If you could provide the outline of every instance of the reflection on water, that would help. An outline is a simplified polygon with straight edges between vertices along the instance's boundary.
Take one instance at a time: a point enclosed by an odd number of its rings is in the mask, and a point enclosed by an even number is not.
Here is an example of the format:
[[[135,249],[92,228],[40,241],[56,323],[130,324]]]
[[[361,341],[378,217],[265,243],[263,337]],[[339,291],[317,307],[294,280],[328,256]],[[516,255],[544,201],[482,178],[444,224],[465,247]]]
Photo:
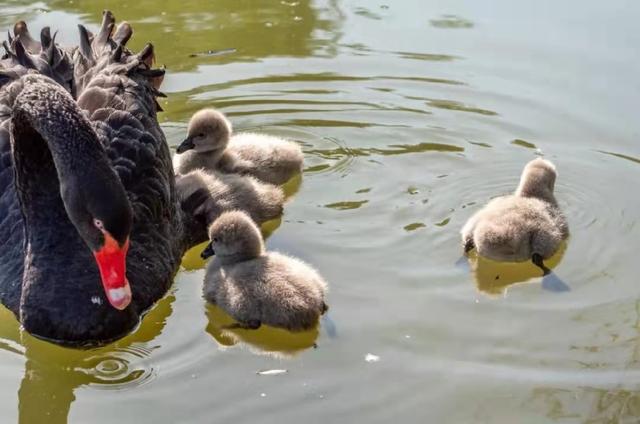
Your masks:
[[[315,346],[319,333],[319,326],[307,331],[293,333],[285,330],[264,325],[256,330],[249,330],[232,328],[236,321],[217,306],[208,304],[206,308],[206,315],[208,319],[206,330],[217,342],[220,346],[229,347],[239,344],[249,347],[253,353],[268,355],[279,358],[290,357]]]
[[[520,262],[498,262],[478,255],[474,249],[470,252],[468,257],[470,268],[479,291],[492,296],[504,295],[508,287],[521,283],[534,282],[534,280],[539,283],[543,276],[543,271],[537,266],[530,261]],[[554,269],[561,261],[566,249],[566,242],[563,242],[557,253],[552,257],[544,261],[545,265],[550,269]]]
[[[137,37],[133,40],[134,50],[147,39],[162,49],[161,63],[166,63],[171,72],[191,70],[202,64],[211,63],[227,63],[231,61],[252,61],[265,56],[310,56],[323,48],[322,36],[331,38],[335,23],[318,15],[318,9],[312,7],[310,1],[271,1],[259,3],[230,0],[207,2],[196,0],[158,2],[149,0],[143,0],[134,2],[90,0],[77,1],[59,0],[50,0],[46,2],[48,10],[63,10],[81,15],[83,21],[99,24],[100,17],[96,12],[102,10],[107,4],[116,16],[121,16],[133,25],[136,32],[146,35],[144,41]],[[203,51],[234,48],[234,53],[222,56],[203,55],[189,56]]]
[[[162,331],[172,311],[171,304],[175,299],[171,294],[160,301],[146,316],[143,325],[130,335],[108,346],[86,350],[61,347],[35,338],[23,331],[15,332],[18,327],[12,315],[5,309],[0,310],[0,319],[3,324],[0,335],[5,346],[11,346],[16,343],[22,347],[20,352],[12,351],[25,357],[24,374],[16,396],[20,423],[66,423],[71,405],[76,399],[76,390],[86,386],[116,390],[130,390],[152,380],[155,374],[153,367],[147,360],[154,350],[160,348],[152,342]]]

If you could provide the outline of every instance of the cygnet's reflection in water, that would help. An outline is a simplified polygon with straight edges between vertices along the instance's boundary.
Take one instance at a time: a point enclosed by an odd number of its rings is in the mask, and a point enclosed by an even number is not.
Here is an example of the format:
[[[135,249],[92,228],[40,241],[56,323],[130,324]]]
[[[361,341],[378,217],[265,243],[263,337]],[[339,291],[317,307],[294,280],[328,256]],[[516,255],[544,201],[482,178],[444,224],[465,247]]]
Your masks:
[[[299,173],[294,176],[291,179],[281,186],[284,192],[285,196],[285,201],[289,201],[299,190],[302,184],[302,175],[303,174]]]
[[[456,263],[460,266],[468,268],[474,277],[478,290],[488,295],[493,296],[503,295],[509,286],[521,283],[540,283],[543,289],[556,292],[561,292],[570,290],[568,285],[552,271],[547,275],[543,275],[543,270],[530,261],[522,262],[498,262],[478,255],[475,250],[469,252],[468,257],[463,257]],[[561,261],[567,245],[564,241],[555,255],[544,262],[548,270],[553,270]]]
[[[169,295],[158,302],[154,308],[145,316],[141,325],[135,332],[111,344],[99,348],[85,349],[65,348],[55,344],[38,339],[21,330],[13,315],[6,308],[0,308],[0,348],[7,354],[17,354],[25,357],[25,369],[18,393],[19,413],[19,423],[66,423],[70,408],[76,396],[75,390],[84,386],[90,386],[94,388],[126,390],[140,385],[151,380],[156,375],[146,359],[154,349],[159,348],[151,343],[162,331],[168,318],[172,312],[173,295]]]
[[[319,325],[310,330],[301,332],[290,332],[286,330],[263,325],[259,329],[253,330],[234,328],[235,320],[215,305],[207,304],[206,311],[208,322],[206,330],[221,346],[230,347],[240,343],[249,347],[252,352],[259,354],[264,354],[279,357],[291,357],[309,348],[316,347],[316,343],[319,333]]]

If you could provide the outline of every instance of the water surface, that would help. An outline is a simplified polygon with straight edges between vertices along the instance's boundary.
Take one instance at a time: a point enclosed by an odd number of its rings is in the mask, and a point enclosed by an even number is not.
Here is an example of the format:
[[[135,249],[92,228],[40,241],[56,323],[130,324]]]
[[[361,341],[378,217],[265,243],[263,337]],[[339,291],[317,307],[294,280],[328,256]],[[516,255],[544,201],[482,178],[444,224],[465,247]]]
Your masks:
[[[155,42],[158,62],[167,67],[160,119],[172,147],[181,142],[189,116],[203,106],[215,106],[230,116],[237,130],[258,130],[291,138],[304,146],[307,167],[281,221],[268,228],[268,248],[297,255],[317,267],[332,285],[328,303],[336,334],[330,338],[327,326],[295,336],[276,329],[224,331],[230,318],[201,300],[202,264],[191,251],[170,293],[149,313],[133,335],[101,349],[78,351],[52,346],[23,333],[8,310],[0,309],[0,404],[5,422],[208,422],[314,422],[634,423],[640,421],[640,301],[635,254],[640,247],[638,182],[640,178],[638,100],[640,96],[640,34],[637,30],[640,3],[628,1],[460,1],[410,0],[378,2],[360,0],[180,1],[53,0],[27,3],[15,0],[0,4],[0,24],[8,30],[17,19],[26,19],[34,31],[47,24],[60,30],[59,41],[77,43],[77,22],[96,29],[105,6],[134,26],[133,47]],[[523,165],[538,155],[555,161],[560,174],[556,193],[569,218],[572,235],[563,252],[550,263],[571,291],[559,293],[542,289],[540,271],[530,265],[501,265],[475,258],[466,266],[455,266],[461,254],[458,231],[468,217],[490,198],[514,190]],[[200,54],[221,49],[227,54]]]

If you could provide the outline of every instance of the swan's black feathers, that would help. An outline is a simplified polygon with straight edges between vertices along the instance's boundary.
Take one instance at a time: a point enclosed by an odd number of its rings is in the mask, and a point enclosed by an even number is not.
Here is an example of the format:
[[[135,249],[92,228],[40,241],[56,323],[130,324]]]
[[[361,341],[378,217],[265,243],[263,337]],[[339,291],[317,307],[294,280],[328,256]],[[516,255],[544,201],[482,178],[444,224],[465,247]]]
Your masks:
[[[157,121],[154,79],[158,73],[148,74],[154,47],[148,45],[136,56],[122,46],[122,42],[128,40],[126,28],[115,32],[123,37],[117,45],[112,39],[113,23],[111,14],[105,13],[101,30],[92,41],[89,61],[95,64],[82,75],[77,72],[87,64],[86,53],[74,56],[76,67],[76,87],[79,106],[86,111],[110,159],[126,190],[134,212],[134,234],[136,238],[132,239],[130,256],[140,248],[155,250],[153,256],[165,258],[161,261],[130,261],[131,266],[143,266],[145,274],[170,275],[175,269],[180,256],[176,252],[175,233],[182,230],[181,215],[175,208],[175,189],[169,149],[164,136]],[[133,285],[134,297],[153,297],[152,293],[137,293]],[[164,226],[149,228],[150,223],[165,222]],[[139,290],[151,290],[150,285],[140,285]],[[150,251],[140,256],[151,257]],[[156,288],[164,292],[168,286]]]
[[[52,78],[66,89],[72,92],[73,67],[70,54],[55,43],[56,34],[51,36],[49,27],[43,28],[40,36],[41,42],[35,41],[31,36],[25,23],[20,21],[14,28],[15,38],[9,37],[9,41],[4,41],[3,46],[6,52],[2,59],[4,63],[1,67],[4,71],[22,67]]]
[[[123,184],[133,210],[134,221],[127,263],[127,273],[133,294],[132,308],[126,309],[136,317],[166,293],[183,253],[194,241],[185,235],[190,222],[182,222],[189,210],[179,207],[169,149],[157,119],[159,88],[165,70],[152,69],[154,50],[150,43],[137,55],[125,47],[133,32],[129,24],[123,23],[116,28],[114,16],[106,10],[99,32],[95,35],[80,26],[80,46],[67,50],[60,48],[48,28],[42,31],[39,42],[31,38],[25,23],[18,23],[14,29],[16,36],[5,43],[6,54],[0,59],[0,300],[20,318],[20,302],[25,259],[22,211],[17,200],[11,151],[10,128],[13,102],[23,88],[25,75],[41,74],[51,78],[71,93],[89,121],[113,168]],[[92,254],[84,246],[84,252],[59,259],[72,274],[96,276],[76,269],[75,258]],[[123,326],[120,321],[132,318],[112,310],[107,321]],[[54,82],[43,77],[38,77],[29,83],[49,84]],[[60,331],[84,331],[74,327],[83,325],[80,321]],[[91,305],[81,305],[78,314],[89,313]],[[63,307],[70,308],[78,307],[72,303]],[[99,334],[101,329],[92,328]]]

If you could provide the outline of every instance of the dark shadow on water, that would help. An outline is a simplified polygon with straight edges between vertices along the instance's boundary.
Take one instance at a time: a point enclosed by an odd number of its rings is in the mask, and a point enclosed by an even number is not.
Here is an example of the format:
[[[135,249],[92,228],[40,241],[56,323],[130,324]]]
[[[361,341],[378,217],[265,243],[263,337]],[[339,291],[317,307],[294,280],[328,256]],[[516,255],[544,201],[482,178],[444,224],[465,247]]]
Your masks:
[[[544,276],[541,283],[542,289],[553,292],[566,292],[572,290],[563,280],[558,277],[556,273],[552,272]]]
[[[338,334],[337,333],[337,328],[334,321],[333,320],[330,316],[329,312],[326,312],[321,318],[321,326],[325,331],[329,337],[333,339],[337,338]]]
[[[470,272],[471,268],[469,263],[469,259],[465,256],[463,255],[454,263],[455,267],[465,272]]]

